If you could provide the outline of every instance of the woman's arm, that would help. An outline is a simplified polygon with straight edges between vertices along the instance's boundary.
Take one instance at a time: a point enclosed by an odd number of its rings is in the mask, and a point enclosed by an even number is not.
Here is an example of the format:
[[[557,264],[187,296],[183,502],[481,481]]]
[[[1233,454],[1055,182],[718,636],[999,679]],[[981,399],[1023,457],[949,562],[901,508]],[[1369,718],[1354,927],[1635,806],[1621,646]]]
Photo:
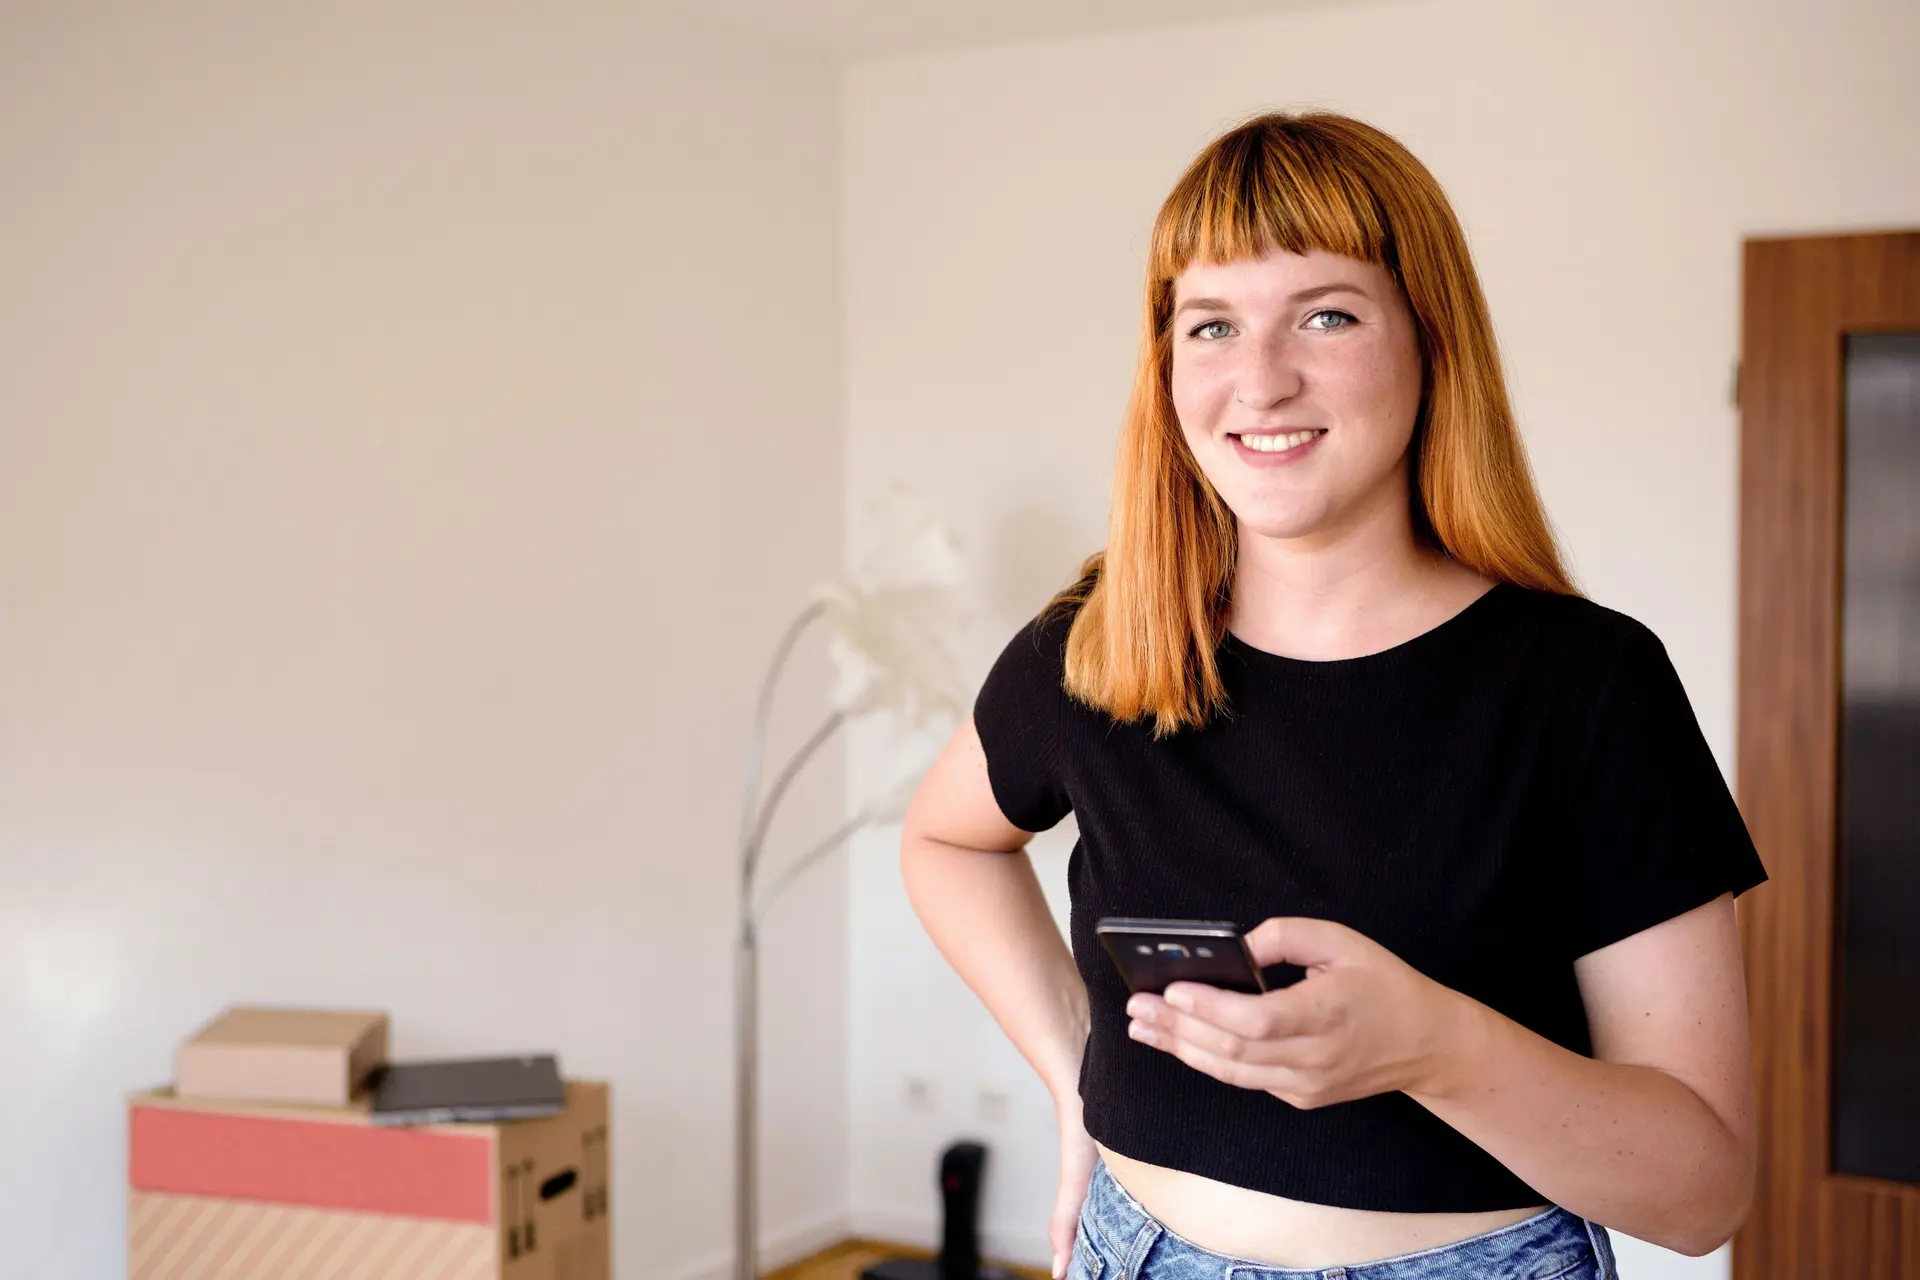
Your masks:
[[[1078,1076],[1088,1030],[1087,996],[1070,953],[1055,924],[1024,848],[1031,835],[1006,821],[993,797],[979,736],[970,718],[953,736],[917,790],[906,817],[901,848],[902,875],[911,904],[939,951],[978,997],[1053,1094],[1061,1128],[1061,1187],[1049,1233],[1055,1250],[1054,1275],[1060,1275],[1073,1244],[1074,1226],[1093,1166],[1093,1147],[1081,1126]]]
[[[970,719],[953,736],[919,787],[907,812],[901,847],[902,872],[908,897],[936,947],[983,1003],[1057,1099],[1077,1099],[1077,1078],[1088,1028],[1086,991],[1044,898],[1024,847],[1031,836],[1004,819],[991,793],[981,743]]]
[[[1464,996],[1456,1032],[1426,1085],[1408,1093],[1559,1205],[1630,1234],[1697,1257],[1731,1239],[1750,1209],[1757,1167],[1746,993],[1733,899],[1726,896],[1581,958],[1574,964],[1592,1032],[1594,1059],[1572,1053]]]
[[[1331,921],[1302,918],[1269,919],[1247,936],[1262,966],[1288,961],[1308,967],[1308,977],[1293,986],[1256,997],[1177,982],[1160,998],[1137,994],[1129,1000],[1130,1034],[1229,1084],[1266,1090],[1297,1107],[1317,1107],[1399,1089],[1486,1150],[1549,1200],[1594,1221],[1687,1254],[1705,1254],[1732,1237],[1751,1205],[1756,1162],[1744,979],[1731,898],[1726,896],[1575,961],[1592,1033],[1594,1059],[1564,1049],[1482,1004],[1429,979],[1362,934]]]

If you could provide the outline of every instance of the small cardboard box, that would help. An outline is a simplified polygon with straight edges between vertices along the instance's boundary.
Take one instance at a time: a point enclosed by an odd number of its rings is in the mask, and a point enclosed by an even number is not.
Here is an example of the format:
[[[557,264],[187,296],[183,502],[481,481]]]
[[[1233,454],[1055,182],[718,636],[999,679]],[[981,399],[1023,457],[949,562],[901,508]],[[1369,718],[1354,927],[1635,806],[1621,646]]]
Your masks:
[[[389,1020],[385,1013],[234,1006],[212,1021],[181,1046],[176,1057],[175,1093],[182,1098],[346,1106],[371,1073],[386,1062]]]
[[[556,1116],[491,1124],[454,1124],[399,1128],[372,1125],[365,1101],[348,1108],[296,1108],[188,1101],[164,1090],[129,1099],[129,1280],[420,1280],[610,1280],[608,1086],[596,1082],[568,1081],[566,1111]]]

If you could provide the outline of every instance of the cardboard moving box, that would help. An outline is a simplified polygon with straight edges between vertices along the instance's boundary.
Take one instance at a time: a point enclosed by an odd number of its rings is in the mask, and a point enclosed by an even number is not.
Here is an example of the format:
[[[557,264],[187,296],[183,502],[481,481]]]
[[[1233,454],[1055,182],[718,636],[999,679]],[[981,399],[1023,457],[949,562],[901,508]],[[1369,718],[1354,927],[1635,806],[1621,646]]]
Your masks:
[[[200,1030],[177,1053],[175,1090],[180,1097],[339,1106],[346,1106],[374,1070],[386,1063],[389,1019],[385,1013],[234,1006]]]
[[[132,1280],[268,1280],[419,1280],[610,1280],[608,1089],[604,1083],[568,1081],[566,1112],[537,1120],[395,1128],[372,1125],[366,1104],[330,1109],[279,1108],[184,1100],[167,1090],[135,1095],[129,1102],[129,1275]]]

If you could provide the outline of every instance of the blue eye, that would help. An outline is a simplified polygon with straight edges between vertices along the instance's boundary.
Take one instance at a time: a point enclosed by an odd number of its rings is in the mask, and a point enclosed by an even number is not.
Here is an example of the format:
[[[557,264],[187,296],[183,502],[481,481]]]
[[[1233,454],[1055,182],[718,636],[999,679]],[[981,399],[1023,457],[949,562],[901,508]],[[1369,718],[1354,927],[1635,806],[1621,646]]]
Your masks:
[[[1224,329],[1232,329],[1227,322],[1220,320],[1215,320],[1202,323],[1189,332],[1189,337],[1212,339],[1207,337],[1205,331],[1218,327]],[[1223,338],[1225,334],[1217,335]]]
[[[1331,331],[1347,327],[1358,322],[1356,318],[1347,312],[1331,309],[1317,311],[1307,318],[1306,327],[1323,331]],[[1325,320],[1335,320],[1339,323],[1318,323]]]

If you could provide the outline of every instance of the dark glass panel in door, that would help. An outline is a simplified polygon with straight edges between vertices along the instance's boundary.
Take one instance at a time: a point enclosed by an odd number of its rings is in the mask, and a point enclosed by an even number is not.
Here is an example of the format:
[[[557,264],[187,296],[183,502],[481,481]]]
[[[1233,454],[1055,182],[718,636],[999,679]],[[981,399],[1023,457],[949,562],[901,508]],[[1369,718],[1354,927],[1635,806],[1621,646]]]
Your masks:
[[[1920,1183],[1920,333],[1850,335],[1845,346],[1845,466],[1838,886],[1832,1110],[1833,1172]]]

